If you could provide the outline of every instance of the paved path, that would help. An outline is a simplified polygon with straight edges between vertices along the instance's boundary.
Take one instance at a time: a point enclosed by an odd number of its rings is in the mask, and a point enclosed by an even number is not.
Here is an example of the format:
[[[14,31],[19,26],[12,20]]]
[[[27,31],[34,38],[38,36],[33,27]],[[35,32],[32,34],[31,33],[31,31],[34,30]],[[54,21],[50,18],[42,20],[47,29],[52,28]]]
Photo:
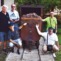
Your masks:
[[[44,41],[43,43],[43,38],[41,38],[39,42],[40,42],[39,49],[40,56],[39,58],[38,52],[38,50],[37,49],[33,50],[30,52],[27,50],[25,50],[23,56],[22,60],[21,59],[21,55],[19,55],[15,53],[9,53],[7,56],[6,61],[40,61],[39,59],[40,57],[41,61],[55,61],[54,60],[54,59],[52,55],[53,54],[44,54],[43,56],[42,52],[42,48]]]

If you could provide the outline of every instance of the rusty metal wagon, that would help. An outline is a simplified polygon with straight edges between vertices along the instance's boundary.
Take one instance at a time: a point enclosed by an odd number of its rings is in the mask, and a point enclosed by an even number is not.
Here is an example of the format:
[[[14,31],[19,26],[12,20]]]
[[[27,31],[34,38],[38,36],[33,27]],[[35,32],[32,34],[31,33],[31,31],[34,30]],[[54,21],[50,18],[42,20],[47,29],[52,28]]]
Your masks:
[[[23,43],[23,48],[28,48],[28,49],[32,49],[33,48],[33,46],[36,46],[38,48],[39,45],[39,39],[40,39],[40,36],[39,36],[35,27],[36,24],[39,24],[41,26],[39,27],[40,31],[41,31],[42,28],[42,22],[39,20],[39,16],[42,16],[43,17],[43,7],[42,6],[31,6],[30,5],[28,6],[28,5],[23,5],[23,6],[20,6],[20,14],[21,16],[20,17],[21,17],[20,22],[22,24],[26,22],[27,24],[26,26],[21,29],[21,32],[20,35]],[[36,16],[34,16],[35,14]],[[26,15],[27,15],[27,16]],[[33,16],[32,15],[33,15]],[[38,16],[38,17],[37,17]]]

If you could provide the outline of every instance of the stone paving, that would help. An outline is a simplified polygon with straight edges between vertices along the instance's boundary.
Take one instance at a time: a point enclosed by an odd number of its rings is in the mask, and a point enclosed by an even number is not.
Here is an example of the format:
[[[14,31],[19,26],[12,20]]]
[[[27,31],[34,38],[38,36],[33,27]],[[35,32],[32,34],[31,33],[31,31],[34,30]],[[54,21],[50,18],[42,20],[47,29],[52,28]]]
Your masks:
[[[46,55],[41,55],[41,61],[54,61],[52,54],[48,54]]]
[[[43,43],[43,38],[41,38],[39,42],[40,42],[39,49],[39,52],[40,56],[39,58],[38,52],[38,50],[36,49],[35,49],[30,52],[28,50],[24,50],[23,56],[22,59],[22,60],[21,59],[21,57],[22,55],[19,55],[15,53],[9,53],[7,56],[6,61],[34,61],[40,61],[39,59],[40,57],[41,61],[55,61],[54,60],[54,59],[52,55],[53,54],[44,54],[43,56],[42,52],[42,48],[44,41]]]

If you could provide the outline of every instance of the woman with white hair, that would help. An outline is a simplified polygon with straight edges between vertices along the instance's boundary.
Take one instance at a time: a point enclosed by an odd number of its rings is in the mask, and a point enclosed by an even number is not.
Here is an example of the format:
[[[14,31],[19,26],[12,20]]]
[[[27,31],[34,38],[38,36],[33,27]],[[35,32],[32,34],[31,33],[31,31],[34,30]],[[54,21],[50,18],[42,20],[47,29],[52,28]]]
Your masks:
[[[3,49],[6,53],[6,43],[8,39],[8,23],[10,19],[9,20],[9,16],[7,12],[8,7],[5,5],[2,6],[2,11],[0,13],[0,46],[1,48],[1,44],[4,42],[4,47]]]

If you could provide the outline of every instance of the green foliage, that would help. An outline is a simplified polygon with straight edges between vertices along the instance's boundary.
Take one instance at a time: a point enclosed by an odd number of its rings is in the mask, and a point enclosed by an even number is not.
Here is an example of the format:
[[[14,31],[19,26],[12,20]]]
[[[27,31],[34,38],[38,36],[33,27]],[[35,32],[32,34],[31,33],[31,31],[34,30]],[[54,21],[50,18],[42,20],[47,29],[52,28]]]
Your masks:
[[[18,5],[22,4],[20,5],[43,5],[47,11],[48,10],[51,8],[55,8],[53,7],[58,6],[58,8],[61,8],[61,0],[15,0],[15,1]]]
[[[22,4],[39,4],[48,5],[52,4],[57,5],[61,4],[61,0],[15,0],[17,3]]]
[[[56,56],[55,61],[61,61],[61,48],[60,51],[56,53],[57,57]]]

